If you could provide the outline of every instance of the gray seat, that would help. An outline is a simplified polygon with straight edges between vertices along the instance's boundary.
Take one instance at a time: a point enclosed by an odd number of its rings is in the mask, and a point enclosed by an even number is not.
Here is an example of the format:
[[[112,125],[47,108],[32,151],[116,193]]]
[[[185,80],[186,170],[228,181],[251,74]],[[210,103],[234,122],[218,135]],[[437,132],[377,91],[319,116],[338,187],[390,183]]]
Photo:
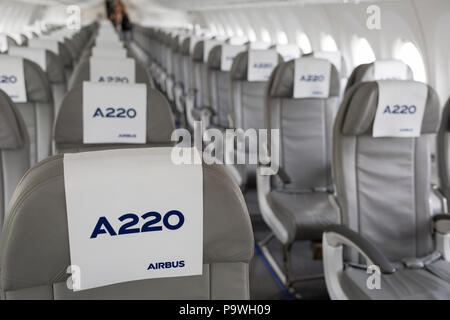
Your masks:
[[[217,45],[211,49],[208,59],[208,78],[211,107],[213,113],[210,122],[213,127],[224,129],[231,127],[230,119],[231,115],[231,104],[230,100],[231,96],[231,84],[230,71],[221,71],[222,45]]]
[[[379,79],[375,74],[375,64],[379,62],[372,62],[367,64],[362,64],[356,67],[348,79],[347,84],[345,88],[345,92],[349,90],[352,86],[361,82],[370,81],[385,80],[383,79]],[[407,71],[406,78],[401,80],[413,80],[413,74],[411,68],[407,65],[400,61],[395,62],[405,65]],[[396,79],[404,76],[396,73],[399,70],[391,69],[391,73],[385,76],[391,79]],[[384,62],[382,60],[380,62]],[[386,61],[390,60],[383,60]]]
[[[59,42],[58,44],[59,50],[59,55],[65,70],[65,78],[68,82],[71,77],[74,67],[76,61],[73,60],[72,55],[70,52],[69,48],[67,47],[66,43]]]
[[[86,58],[81,60],[75,68],[69,83],[69,91],[75,87],[81,85],[85,81],[90,81],[90,58]],[[149,85],[151,85],[150,77],[145,68],[136,60],[135,67],[135,83],[143,83]]]
[[[193,41],[193,36],[188,36],[181,41],[179,49],[180,55],[180,83],[181,81],[180,89],[175,91],[175,101],[177,110],[183,110],[185,117],[187,116],[186,111],[186,99],[190,99],[192,101],[194,98],[193,91],[194,93],[194,85],[192,81],[192,61],[190,55],[190,42]],[[192,98],[187,98],[189,93]]]
[[[183,41],[187,36],[179,33],[173,40],[172,45],[173,55],[172,53],[173,76],[173,97],[176,109],[181,118],[180,121],[184,121],[184,116],[185,112],[184,107],[184,89],[183,66],[183,60],[182,47]]]
[[[147,139],[146,143],[141,145],[119,144],[83,144],[83,86],[81,85],[74,88],[67,93],[64,99],[59,112],[55,127],[55,136],[56,152],[60,153],[86,151],[103,149],[124,148],[132,146],[136,147],[140,146],[145,147],[172,145],[171,136],[173,130],[175,129],[173,116],[167,101],[160,92],[147,86]]]
[[[337,216],[336,211],[329,202],[329,194],[325,192],[297,193],[290,193],[274,190],[267,197],[267,201],[275,215],[285,229],[289,237],[293,237],[287,241],[291,243],[296,240],[316,240],[321,238],[323,232],[329,225],[337,222]]]
[[[51,51],[44,49],[41,50],[45,50],[45,73],[46,73],[51,86],[52,91],[55,110],[54,111],[54,117],[56,118],[60,104],[67,90],[66,83],[64,67],[60,57]],[[9,50],[9,55],[14,55],[23,56],[25,59],[35,52],[25,53],[29,48],[20,48],[18,52]]]
[[[248,60],[249,50],[238,54],[233,61],[230,73],[231,85],[230,89],[231,123],[231,127],[244,130],[253,129],[265,129],[264,113],[265,97],[266,89],[268,81],[248,81]],[[247,184],[249,178],[255,175],[256,165],[235,165],[236,171],[232,171],[239,185],[244,189]],[[283,61],[282,57],[278,53],[278,63]]]
[[[325,275],[328,292],[332,299],[450,299],[450,214],[437,214],[430,205],[432,195],[429,152],[430,144],[427,136],[437,132],[440,118],[439,101],[436,92],[425,84],[408,81],[390,81],[383,83],[383,88],[389,88],[400,97],[411,96],[409,89],[426,93],[424,115],[418,137],[401,137],[389,135],[373,137],[374,122],[380,95],[380,82],[363,82],[355,85],[347,92],[338,112],[334,128],[332,168],[336,191],[336,203],[340,211],[340,225],[330,227],[323,235],[323,251]],[[376,271],[371,275],[381,278],[379,289],[368,287],[368,265]],[[446,208],[441,207],[439,212],[445,212]]]
[[[9,47],[13,47],[20,46],[14,38],[8,35],[6,36],[7,44],[8,49]]]
[[[133,281],[73,292],[67,288],[66,281],[69,275],[65,272],[71,263],[70,258],[67,215],[66,210],[63,156],[58,155],[47,159],[30,170],[25,176],[14,193],[9,211],[9,215],[0,243],[0,254],[2,258],[0,264],[0,290],[2,299],[47,299],[51,300],[68,299],[176,299],[197,300],[220,299],[249,299],[249,263],[253,254],[253,234],[248,212],[242,194],[224,168],[219,165],[203,165],[203,274],[196,276],[164,278]]]
[[[46,72],[52,89],[54,104],[54,120],[55,120],[59,111],[60,106],[62,102],[63,98],[67,91],[67,82],[65,77],[64,66],[61,60],[57,55],[50,51],[46,50],[46,57],[47,67]]]
[[[210,114],[204,114],[210,107],[209,87],[207,73],[207,65],[204,61],[204,40],[200,40],[195,45],[191,56],[192,64],[192,72],[191,76],[192,88],[191,86],[188,100],[191,101],[186,103],[186,109],[188,124],[192,130],[194,127],[194,121],[201,121]]]
[[[26,103],[16,103],[16,106],[19,110],[25,122],[30,140],[30,166],[31,166],[52,154],[52,133],[54,114],[54,103],[51,89],[51,85],[46,74],[39,65],[27,59],[23,59],[23,63],[27,101]]]
[[[446,199],[449,200],[450,198],[450,160],[449,156],[450,144],[450,99],[448,99],[444,107],[442,118],[437,140],[438,171],[439,171],[440,188],[442,191]],[[447,207],[450,208],[448,201],[447,202]]]
[[[312,58],[302,58],[282,63],[273,72],[268,84],[265,110],[266,128],[270,130],[279,130],[280,139],[276,145],[279,156],[279,169],[277,175],[263,175],[259,168],[257,177],[258,199],[263,219],[270,228],[277,239],[282,243],[286,261],[290,259],[289,255],[293,244],[296,240],[320,240],[323,232],[330,225],[338,222],[338,214],[329,199],[332,191],[331,162],[332,129],[338,107],[340,87],[339,75],[335,67],[328,60]],[[296,71],[302,75],[309,72],[313,72],[310,65],[323,65],[330,70],[324,81],[325,85],[329,87],[329,94],[323,97],[316,97],[310,94],[298,99],[294,95],[294,84]],[[286,265],[282,278],[286,286],[290,287],[295,280],[290,273],[290,266]],[[297,60],[303,63],[307,71],[295,70]]]
[[[0,90],[0,148],[1,160],[0,175],[1,179],[0,194],[0,228],[2,227],[6,216],[7,206],[16,187],[22,177],[30,166],[29,159],[29,147],[30,147],[27,129],[23,119],[19,111],[6,93]]]

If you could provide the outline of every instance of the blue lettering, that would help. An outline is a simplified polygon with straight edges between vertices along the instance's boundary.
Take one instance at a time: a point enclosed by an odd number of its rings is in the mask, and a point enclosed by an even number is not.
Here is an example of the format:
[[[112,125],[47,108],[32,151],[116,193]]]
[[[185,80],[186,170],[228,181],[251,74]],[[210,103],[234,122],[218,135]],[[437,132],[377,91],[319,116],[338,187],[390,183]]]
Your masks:
[[[110,224],[106,217],[100,217],[90,237],[92,239],[97,237],[97,235],[107,233],[107,232],[111,235],[109,236],[114,236],[118,235],[116,233]],[[102,228],[103,225],[106,229],[107,230],[103,229]]]
[[[128,213],[121,216],[118,219],[122,224],[117,233],[116,232],[109,222],[106,217],[100,217],[90,237],[91,239],[96,238],[100,234],[105,234],[109,233],[110,236],[149,232],[162,231],[163,227],[168,230],[179,230],[184,224],[185,219],[183,214],[177,210],[168,211],[163,217],[160,213],[153,211],[147,212],[140,217],[133,213]],[[169,220],[173,216],[177,216],[177,222],[172,224]],[[139,221],[140,219],[145,222],[142,227],[138,227]],[[129,220],[126,223],[125,220]]]
[[[185,266],[185,261],[183,260],[179,260],[181,261],[172,261],[162,262],[150,263],[147,269],[148,270],[168,269],[177,268],[184,268]]]

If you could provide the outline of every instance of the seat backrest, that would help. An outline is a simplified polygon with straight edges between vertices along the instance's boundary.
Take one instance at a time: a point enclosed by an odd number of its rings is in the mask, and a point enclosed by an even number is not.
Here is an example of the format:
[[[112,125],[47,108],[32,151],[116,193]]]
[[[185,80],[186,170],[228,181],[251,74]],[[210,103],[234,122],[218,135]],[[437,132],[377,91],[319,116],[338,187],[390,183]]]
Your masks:
[[[449,205],[450,197],[450,132],[450,98],[446,103],[443,110],[442,118],[437,141],[438,144],[437,149],[438,163],[439,173],[440,187],[444,194],[447,199],[447,205]]]
[[[24,34],[20,34],[20,36],[22,43],[21,41],[21,46],[26,47],[28,46],[28,37]]]
[[[192,62],[190,54],[190,45],[191,41],[194,41],[192,36],[188,36],[190,37],[185,38],[182,43],[180,49],[182,57],[181,60],[181,66],[182,80],[184,91],[185,94],[194,88],[194,83],[192,81]]]
[[[230,121],[231,111],[230,101],[231,93],[231,82],[229,65],[231,66],[236,55],[241,51],[246,51],[245,46],[234,46],[226,44],[227,45],[217,45],[211,49],[208,59],[208,78],[211,107],[214,111],[214,115],[212,119],[212,124],[225,128],[231,127]],[[223,58],[232,61],[222,62],[222,56],[225,49],[225,53],[230,46],[231,48],[231,55]]]
[[[279,149],[280,159],[280,165],[289,176],[291,183],[279,187],[300,191],[323,190],[328,190],[332,189],[331,168],[331,158],[332,130],[339,103],[340,85],[339,75],[336,68],[328,60],[312,58],[299,58],[299,59],[283,62],[278,66],[272,75],[268,85],[267,91],[265,112],[266,128],[271,129],[278,129],[280,133]],[[321,87],[311,87],[312,79],[308,79],[312,75],[316,76],[317,83],[321,82]],[[273,179],[272,183],[277,183],[277,179]]]
[[[7,38],[6,36],[8,48],[10,47],[14,47],[19,46],[19,45],[16,40],[12,37],[8,35]]]
[[[432,240],[430,228],[430,219],[431,215],[429,202],[431,181],[429,149],[430,140],[427,135],[436,133],[439,125],[440,115],[438,96],[432,88],[422,83],[411,81],[378,81],[360,83],[352,87],[345,95],[336,117],[334,128],[332,170],[338,202],[340,207],[342,223],[362,235],[382,251],[386,257],[392,261],[398,261],[403,258],[424,256],[432,250]],[[410,123],[414,119],[421,127]]]
[[[10,59],[23,60],[23,73],[26,95],[26,102],[19,102],[15,101],[15,104],[21,113],[27,127],[30,140],[30,166],[50,155],[52,150],[51,147],[53,122],[54,116],[54,102],[50,84],[46,74],[39,65],[29,60],[18,57],[4,56],[0,56],[0,64],[2,59],[4,63],[11,63]],[[18,74],[16,78],[21,78],[23,74]],[[0,89],[3,87],[0,84]]]
[[[65,79],[69,80],[73,70],[74,61],[72,60],[72,56],[69,51],[69,50],[65,44],[56,40],[48,39],[32,39],[28,42],[30,47],[40,48],[44,48],[52,51],[59,56],[61,60],[65,70]],[[56,42],[56,49],[54,47]]]
[[[264,102],[266,86],[269,79],[258,81],[249,81],[248,76],[248,66],[249,54],[252,50],[248,50],[237,55],[234,60],[230,71],[231,83],[230,93],[231,95],[231,117],[233,127],[246,130],[251,128],[256,129],[261,129],[265,128],[264,117]],[[274,48],[270,50],[253,50],[255,52],[262,52],[271,51],[276,52]],[[278,54],[278,62],[277,64],[283,61],[281,55]],[[269,66],[273,70],[276,66],[276,64]]]
[[[401,61],[397,60],[378,60],[371,63],[362,64],[356,67],[348,79],[345,91],[349,90],[352,86],[358,83],[366,81],[389,80],[413,80],[413,74],[411,69],[408,65]]]
[[[282,56],[284,61],[290,61],[290,60],[299,58],[303,55],[302,54],[300,47],[298,45],[290,43],[291,44],[282,44],[284,45],[278,44],[273,46],[272,48],[275,48],[280,55]]]
[[[7,206],[16,187],[22,177],[30,166],[29,157],[29,141],[27,129],[20,113],[12,101],[6,93],[0,90],[0,154],[1,158],[0,165],[0,177],[1,181],[0,190],[0,230],[5,219]]]
[[[66,280],[70,274],[65,273],[71,263],[66,202],[67,192],[64,161],[62,154],[47,159],[27,173],[16,190],[9,208],[10,213],[0,243],[1,266],[0,271],[1,294],[4,299],[184,299],[192,300],[207,299],[249,299],[249,263],[253,254],[253,234],[249,216],[242,193],[222,165],[203,165],[202,184],[203,217],[203,271],[202,275],[140,280],[121,283],[74,292],[67,288]],[[161,191],[160,198],[170,201]],[[160,171],[164,174],[167,167],[162,166]],[[120,156],[129,159],[126,153]]]
[[[129,144],[85,144],[83,137],[83,86],[81,85],[70,90],[66,95],[61,105],[55,127],[55,141],[57,153],[76,152],[86,150],[113,149],[114,148],[125,148],[137,145]],[[158,90],[153,89],[147,84],[147,105],[146,140],[145,144],[140,144],[141,147],[147,147],[165,145],[171,145],[171,135],[174,128],[174,119],[168,102]]]
[[[172,50],[172,60],[173,72],[173,76],[175,83],[182,83],[182,61],[181,48],[182,40],[184,39],[184,35],[183,34],[179,34],[174,37],[173,37],[171,42]]]
[[[210,106],[209,93],[209,86],[207,72],[207,64],[204,60],[204,52],[205,40],[201,40],[196,43],[193,50],[192,57],[192,66],[193,70],[192,77],[192,81],[196,90],[195,107],[199,108],[208,107]]]
[[[81,60],[74,70],[74,71],[70,80],[69,86],[69,90],[80,85],[86,81],[91,81],[90,76],[90,65],[91,61],[90,58],[85,58]],[[151,81],[148,73],[144,66],[137,61],[135,61],[135,83],[142,83],[146,84],[151,85]]]

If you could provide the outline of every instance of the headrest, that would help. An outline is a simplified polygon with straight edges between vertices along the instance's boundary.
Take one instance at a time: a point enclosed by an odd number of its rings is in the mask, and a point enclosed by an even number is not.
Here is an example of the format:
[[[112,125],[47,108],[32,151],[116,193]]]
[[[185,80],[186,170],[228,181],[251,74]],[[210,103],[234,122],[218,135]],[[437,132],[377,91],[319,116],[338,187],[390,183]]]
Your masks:
[[[0,33],[0,53],[3,53],[7,51],[8,49],[8,45],[7,41],[6,34],[2,33]]]
[[[85,145],[83,142],[83,86],[81,85],[73,88],[68,92],[62,101],[55,128],[55,139],[57,148],[74,147],[82,147],[91,146],[95,147],[95,145]],[[146,125],[147,131],[146,144],[167,144],[171,143],[171,135],[174,128],[174,122],[169,103],[159,91],[147,85],[147,121]]]
[[[66,206],[63,155],[48,158],[27,172],[17,187],[10,203],[8,221],[3,228],[0,251],[1,260],[0,271],[1,290],[9,291],[61,282],[66,280],[69,276],[65,271],[71,263],[70,257],[67,212]],[[249,262],[253,254],[253,234],[251,224],[242,193],[233,181],[231,176],[222,165],[203,165],[203,263]]]
[[[248,80],[248,61],[249,51],[245,51],[238,54],[234,59],[231,69],[231,79],[237,81]],[[283,58],[278,53],[278,63],[282,62]],[[267,51],[265,50],[257,50],[260,51]]]
[[[52,102],[53,98],[50,85],[48,78],[46,74],[39,65],[27,59],[23,59],[23,66],[25,86],[27,101],[32,103],[39,102]],[[0,59],[6,59],[10,57],[4,55],[0,55]]]
[[[75,87],[81,85],[85,81],[90,81],[90,58],[86,57],[79,62],[74,70],[69,83],[69,90]],[[135,63],[135,83],[144,83],[150,85],[150,80],[149,75],[143,66],[137,61]]]
[[[397,60],[377,60],[377,61],[370,63],[357,66],[353,71],[347,83],[346,90],[347,90],[352,86],[358,83],[366,81],[389,80],[413,80],[413,74],[411,69],[408,65],[401,61]]]
[[[61,58],[52,52],[51,52],[47,50],[46,52],[46,56],[47,66],[46,72],[48,76],[51,83],[66,83],[66,78],[64,70],[64,65]]]
[[[214,39],[209,39],[202,41],[204,42],[203,49],[203,62],[207,63],[211,51],[214,47],[223,43],[223,41],[218,38],[212,38]]]
[[[282,56],[284,61],[288,61],[299,58],[302,55],[301,50],[299,46],[295,44],[286,44],[282,45],[278,44],[271,47],[275,49],[276,49],[278,53]]]
[[[270,42],[260,41],[251,41],[247,43],[248,49],[257,50],[265,50],[269,49],[272,45]]]
[[[444,107],[443,112],[441,123],[441,130],[445,131],[446,132],[450,131],[450,98],[449,98],[446,103]]]
[[[352,87],[345,95],[339,112],[345,114],[341,122],[341,131],[343,135],[370,135],[372,134],[380,97],[380,83],[398,96],[398,98],[389,98],[392,102],[381,107],[388,108],[388,113],[397,116],[401,116],[405,112],[407,117],[410,112],[409,106],[415,107],[416,101],[408,102],[406,106],[404,102],[396,102],[396,100],[402,100],[411,96],[410,90],[418,91],[419,88],[425,95],[425,105],[421,127],[421,134],[437,133],[440,120],[440,108],[439,99],[434,89],[427,85],[422,83],[411,81],[382,81],[378,82],[362,82]],[[417,105],[423,103],[423,101],[417,101]],[[405,107],[406,111],[402,109]]]
[[[341,52],[339,51],[315,51],[311,54],[315,57],[329,60],[332,64],[334,64],[337,70],[341,76],[346,76],[347,74],[346,66],[344,58]]]
[[[28,59],[38,64],[46,73],[49,79],[50,83],[65,83],[65,78],[64,67],[61,60],[59,56],[52,52],[43,48],[19,47],[9,48],[8,55],[19,56]]]
[[[209,69],[214,70],[220,70],[221,66],[222,46],[223,45],[215,45],[211,50],[208,57],[208,62],[207,64]]]
[[[312,70],[307,66],[310,65],[313,67],[318,63],[328,67],[330,71],[329,76],[326,77],[329,87],[328,97],[339,96],[340,92],[340,80],[338,72],[335,66],[331,64],[328,60],[312,58],[301,58],[281,63],[277,69],[274,79],[269,88],[269,93],[270,97],[287,98],[294,98],[294,84],[296,69],[296,62],[299,61],[304,62],[306,75],[302,74],[303,70],[296,70],[301,73],[299,77],[306,77],[305,81],[309,81],[313,82],[321,75],[317,75],[314,70]]]
[[[205,40],[200,40],[199,42],[198,40],[194,47],[192,54],[192,60],[195,62],[200,62],[200,63],[204,62],[204,50]]]
[[[190,53],[190,44],[192,36],[187,36],[181,43],[180,48],[180,52],[184,55],[189,55]]]
[[[28,45],[28,37],[26,35],[22,34],[20,34],[20,37],[22,42],[22,46],[27,47]]]
[[[16,40],[12,37],[8,35],[6,38],[7,39],[8,47],[15,46],[19,46],[19,45]]]
[[[18,110],[13,102],[6,93],[0,90],[0,149],[18,149],[23,147],[28,139],[27,130],[25,126],[24,122]]]
[[[57,41],[58,40],[44,39],[32,39],[28,42],[30,47],[39,48],[43,48],[53,52],[54,53],[60,57],[64,67],[69,68],[71,67],[73,63],[70,52],[65,44]]]
[[[238,46],[243,45],[248,43],[248,38],[244,36],[240,37],[236,36],[234,37],[230,37],[226,42],[231,45],[236,45]]]

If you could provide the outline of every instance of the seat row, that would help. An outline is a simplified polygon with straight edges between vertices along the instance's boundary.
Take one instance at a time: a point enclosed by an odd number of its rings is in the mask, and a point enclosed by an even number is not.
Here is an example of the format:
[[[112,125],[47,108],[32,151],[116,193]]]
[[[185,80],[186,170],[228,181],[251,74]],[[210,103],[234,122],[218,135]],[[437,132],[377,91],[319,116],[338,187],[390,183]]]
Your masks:
[[[53,120],[48,128],[54,144],[54,156],[42,155],[27,173],[18,172],[17,177],[24,176],[16,187],[17,181],[10,183],[2,217],[4,221],[0,240],[1,272],[0,296],[4,299],[206,299],[249,299],[248,265],[253,253],[253,236],[248,214],[239,189],[222,166],[175,167],[171,159],[172,132],[175,128],[173,115],[168,102],[158,90],[152,88],[151,78],[141,64],[141,52],[131,43],[123,42],[108,21],[94,23],[91,37],[87,40],[73,71],[53,124]],[[82,246],[82,256],[89,262],[86,266],[77,257],[77,240],[74,234],[92,233],[90,220],[103,209],[105,216],[122,209],[137,210],[138,203],[143,203],[145,209],[175,206],[184,221],[175,228],[172,220],[163,220],[164,225],[171,228],[163,240],[157,240],[160,233],[144,232],[134,242],[141,250],[129,243],[124,251],[115,236],[105,243],[105,232],[99,229],[97,235],[88,237],[89,244]],[[2,155],[26,153],[30,133],[17,105],[6,90],[0,92],[1,123],[10,124],[1,127]],[[156,261],[160,243],[164,243],[164,250],[186,254],[181,262]],[[168,264],[176,266],[175,274],[163,276],[149,275],[152,270]],[[148,255],[143,276],[139,264],[133,264],[131,255]],[[2,166],[2,177],[8,178],[14,167],[14,160]],[[193,231],[181,234],[181,241],[170,240],[176,228],[182,231],[188,228]],[[77,288],[76,273],[68,274],[60,270],[76,270],[81,267],[82,280]],[[114,263],[105,269],[105,261],[111,258],[110,254],[118,254]],[[138,266],[141,277],[137,276],[129,269]],[[100,242],[106,245],[101,251],[93,252]],[[81,201],[70,202],[84,190]],[[201,219],[193,230],[191,219]],[[199,240],[193,249],[190,245],[195,236]],[[194,250],[201,253],[193,257],[186,253]],[[92,271],[93,260],[101,269]],[[99,209],[92,211],[94,202],[99,204]],[[200,187],[194,188],[192,180],[200,183]],[[184,196],[180,191],[189,190],[189,196]],[[42,73],[42,87],[47,77]],[[79,203],[89,206],[80,210]],[[84,218],[78,225],[72,221]],[[167,202],[169,193],[174,196]],[[96,237],[103,239],[94,243]],[[195,259],[196,268],[191,267]],[[35,112],[34,105],[29,110]]]
[[[249,185],[249,179],[256,178],[259,206],[264,220],[274,234],[258,243],[281,281],[291,290],[294,282],[290,263],[293,244],[299,240],[322,240],[325,276],[331,298],[448,298],[450,291],[449,237],[447,197],[448,165],[450,161],[446,152],[448,135],[448,105],[445,110],[438,141],[441,188],[432,184],[430,136],[437,135],[441,116],[439,100],[431,87],[414,81],[411,69],[401,61],[389,60],[360,65],[345,79],[343,58],[335,53],[315,54],[292,60],[286,59],[274,49],[252,49],[249,44],[229,50],[229,42],[191,34],[182,30],[160,30],[137,27],[135,38],[149,53],[156,82],[185,118],[187,127],[192,130],[194,121],[202,120],[204,126],[223,130],[228,128],[277,130],[279,137],[275,144],[266,146],[270,156],[276,151],[276,174],[264,174],[266,167],[261,164],[227,165],[242,189]],[[364,264],[376,264],[387,284],[380,292],[366,287]],[[282,243],[284,267],[280,269],[267,248],[267,243],[275,237]],[[409,290],[403,292],[397,287],[398,280]],[[420,279],[415,283],[409,282],[408,277]],[[244,146],[243,152],[250,158],[249,150]],[[228,70],[223,68],[224,61],[228,61]],[[177,69],[187,76],[177,76]]]

